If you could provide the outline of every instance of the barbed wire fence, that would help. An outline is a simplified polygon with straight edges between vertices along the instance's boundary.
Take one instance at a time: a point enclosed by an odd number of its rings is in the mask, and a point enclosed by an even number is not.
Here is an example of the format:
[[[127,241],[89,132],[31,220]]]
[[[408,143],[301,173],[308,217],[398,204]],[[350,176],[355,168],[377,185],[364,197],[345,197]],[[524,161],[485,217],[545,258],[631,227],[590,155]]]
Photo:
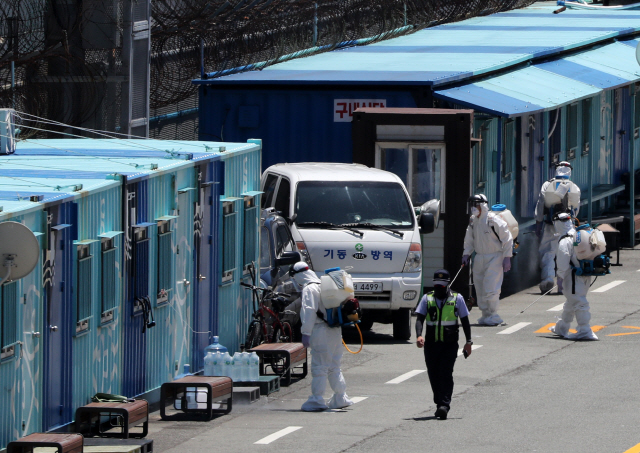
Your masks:
[[[152,0],[151,5],[150,105],[152,119],[150,135],[158,138],[197,139],[197,88],[190,82],[204,73],[208,79],[253,68],[259,69],[286,59],[328,51],[343,46],[375,42],[436,25],[528,6],[535,0],[191,0]],[[123,65],[123,9],[133,0],[1,0],[0,5],[0,107],[9,107],[41,117],[72,125],[117,132],[122,107]],[[41,133],[33,129],[20,131],[23,136],[37,136]],[[186,115],[170,115],[181,111]],[[173,117],[170,121],[158,118]]]

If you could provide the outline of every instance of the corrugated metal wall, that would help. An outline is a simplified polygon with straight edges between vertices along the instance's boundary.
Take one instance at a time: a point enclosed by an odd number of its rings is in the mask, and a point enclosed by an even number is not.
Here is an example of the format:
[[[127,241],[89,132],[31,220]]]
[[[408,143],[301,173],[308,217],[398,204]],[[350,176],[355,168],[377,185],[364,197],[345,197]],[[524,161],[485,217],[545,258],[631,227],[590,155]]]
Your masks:
[[[157,388],[180,372],[195,357],[201,360],[202,350],[218,330],[226,330],[226,341],[232,351],[245,339],[250,305],[239,289],[239,276],[225,288],[229,295],[226,312],[218,314],[218,283],[220,243],[216,240],[220,229],[219,199],[223,190],[236,196],[259,189],[260,163],[260,146],[247,145],[246,150],[224,154],[225,163],[208,158],[202,161],[207,174],[200,180],[195,166],[180,164],[175,171],[154,175],[135,174],[136,180],[99,191],[67,196],[68,200],[47,205],[45,210],[12,219],[25,222],[39,237],[43,249],[41,261],[33,273],[14,284],[18,293],[25,296],[17,311],[19,340],[23,343],[24,354],[17,348],[16,358],[0,361],[0,383],[12,391],[0,393],[0,448],[18,437],[71,423],[76,407],[86,404],[96,392],[138,395]],[[113,292],[117,293],[113,320],[101,326],[103,263],[101,241],[112,239],[117,250],[114,271],[118,274]],[[89,246],[91,261],[89,329],[76,333],[77,309],[78,247]],[[158,221],[171,223],[171,296],[167,302],[158,301]],[[193,293],[196,280],[194,238],[198,221],[203,223],[208,253],[198,268],[210,286],[196,302]],[[134,313],[134,298],[149,295],[157,324],[142,334],[143,312]],[[235,245],[237,263],[244,263],[243,198],[237,198],[239,217]],[[203,203],[209,207],[197,216],[195,206],[201,183],[207,183]],[[204,315],[203,324],[193,333],[196,303]],[[137,227],[147,232],[146,240],[136,241],[134,234]],[[258,260],[257,236],[247,242],[254,244],[253,260]],[[225,329],[218,329],[218,319],[225,319]],[[41,332],[41,338],[30,332]]]
[[[239,350],[240,344],[244,343],[252,311],[252,307],[250,291],[245,290],[238,285],[239,280],[247,281],[248,275],[243,275],[244,250],[242,246],[244,233],[244,204],[241,195],[248,192],[260,190],[260,153],[254,152],[248,152],[241,154],[231,155],[223,157],[225,171],[224,184],[224,197],[240,197],[241,199],[234,202],[234,207],[237,214],[236,230],[235,237],[240,238],[238,242],[241,246],[235,248],[236,270],[234,277],[233,284],[223,284],[219,289],[218,330],[221,342],[232,352]],[[258,248],[256,245],[254,253],[256,262],[258,260]],[[224,246],[221,231],[218,242]],[[222,222],[222,213],[218,220]]]
[[[88,331],[74,337],[73,348],[73,362],[85,365],[73,367],[73,406],[77,407],[88,403],[93,395],[98,392],[120,394],[121,356],[120,352],[121,338],[121,310],[119,305],[122,300],[122,287],[120,278],[115,279],[115,288],[108,289],[116,294],[117,306],[112,321],[101,325],[102,303],[102,249],[99,234],[122,230],[121,204],[122,200],[121,186],[88,195],[77,200],[78,210],[78,240],[96,240],[90,246],[92,258],[92,275],[91,282],[92,300],[90,325]],[[114,238],[116,269],[121,269],[122,257],[122,237],[118,236]]]
[[[33,272],[16,283],[20,302],[17,308],[17,323],[19,327],[19,340],[23,343],[17,347],[15,357],[0,363],[0,382],[6,391],[0,392],[0,448],[4,447],[8,442],[32,432],[42,430],[42,381],[42,338],[31,333],[42,332],[42,255]],[[44,218],[43,210],[29,214],[15,217],[10,220],[23,223],[33,231],[42,233]],[[37,236],[42,250],[45,235]]]
[[[227,87],[218,89],[208,86],[200,89],[199,103],[200,113],[200,140],[214,140],[244,142],[252,138],[261,138],[264,142],[262,162],[264,168],[277,163],[288,162],[352,162],[352,145],[349,107],[356,105],[351,101],[364,100],[384,100],[384,107],[416,107],[416,102],[409,91],[375,90],[352,90],[320,89],[316,90],[290,89],[239,90]],[[336,107],[338,100],[346,101],[345,105]],[[334,121],[336,117],[344,116],[344,121]],[[286,124],[282,125],[282,118],[286,118]],[[296,132],[283,134],[283,130]],[[344,109],[346,113],[335,112]]]

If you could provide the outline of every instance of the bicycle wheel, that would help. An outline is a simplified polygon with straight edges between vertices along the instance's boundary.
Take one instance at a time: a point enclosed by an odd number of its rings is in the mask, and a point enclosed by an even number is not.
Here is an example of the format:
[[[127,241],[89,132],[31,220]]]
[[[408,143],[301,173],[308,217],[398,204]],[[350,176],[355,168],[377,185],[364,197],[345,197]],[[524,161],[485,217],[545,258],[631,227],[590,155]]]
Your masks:
[[[283,343],[292,341],[292,329],[290,324],[286,321],[282,323],[282,326],[277,326],[274,330],[274,334],[272,338],[274,343]],[[274,357],[276,356],[270,358],[270,365],[274,373],[282,377],[286,374],[288,374],[288,372],[285,359],[281,357]]]
[[[262,327],[260,322],[256,320],[251,322],[249,327],[247,337],[245,343],[245,350],[251,349],[263,343]]]
[[[292,342],[293,336],[293,330],[289,322],[286,321],[281,323],[282,327],[279,326],[275,328],[273,337],[271,342],[275,343]]]

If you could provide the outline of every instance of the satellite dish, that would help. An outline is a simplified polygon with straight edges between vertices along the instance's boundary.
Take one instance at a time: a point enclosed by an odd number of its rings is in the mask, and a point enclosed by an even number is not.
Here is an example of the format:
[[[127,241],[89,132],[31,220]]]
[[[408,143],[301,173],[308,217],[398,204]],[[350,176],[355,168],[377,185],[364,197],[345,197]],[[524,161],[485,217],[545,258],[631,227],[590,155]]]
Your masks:
[[[0,222],[0,285],[9,279],[14,280],[22,278],[29,274],[35,267],[38,261],[40,249],[39,244],[35,235],[29,228],[22,224],[14,221]]]

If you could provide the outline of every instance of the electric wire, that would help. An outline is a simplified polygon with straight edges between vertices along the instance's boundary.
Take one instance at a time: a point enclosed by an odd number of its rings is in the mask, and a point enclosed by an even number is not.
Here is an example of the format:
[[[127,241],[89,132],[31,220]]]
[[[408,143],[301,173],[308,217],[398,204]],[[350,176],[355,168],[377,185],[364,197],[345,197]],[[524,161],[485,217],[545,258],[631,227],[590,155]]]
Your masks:
[[[150,4],[150,52],[143,58],[131,58],[131,49],[125,49],[126,37],[131,33],[125,13],[133,0],[90,0],[91,8],[70,8],[66,2],[42,0],[1,0],[0,5],[0,105],[85,129],[82,133],[92,134],[91,129],[108,131],[112,134],[131,129],[127,110],[140,95],[128,79],[149,62],[148,99],[149,111],[161,115],[197,106],[197,87],[191,81],[205,74],[215,77],[252,68],[258,70],[284,60],[349,46],[371,43],[442,24],[529,6],[536,0],[355,0],[168,0],[136,1],[136,11]],[[153,135],[166,137],[175,125],[174,139],[183,134],[194,134],[198,126],[184,128],[192,118],[159,120],[154,126]],[[43,137],[44,131],[23,130],[24,137]],[[137,112],[133,118],[152,116]],[[59,124],[54,128],[62,130],[67,126]]]

